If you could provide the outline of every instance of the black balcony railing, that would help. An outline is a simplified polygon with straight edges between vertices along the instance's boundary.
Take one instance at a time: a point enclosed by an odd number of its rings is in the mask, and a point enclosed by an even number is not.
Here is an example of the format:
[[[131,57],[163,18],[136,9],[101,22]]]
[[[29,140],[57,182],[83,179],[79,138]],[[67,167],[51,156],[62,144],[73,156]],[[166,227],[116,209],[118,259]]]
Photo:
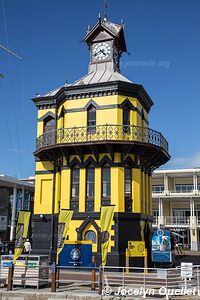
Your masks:
[[[57,145],[58,144],[69,144],[90,142],[107,141],[121,142],[130,141],[142,143],[147,143],[158,146],[162,148],[168,153],[168,143],[161,133],[151,129],[137,126],[133,126],[113,125],[107,124],[105,125],[100,125],[88,127],[87,126],[83,127],[64,128],[58,129],[54,131],[47,132],[37,138],[36,145],[36,151],[44,147]]]

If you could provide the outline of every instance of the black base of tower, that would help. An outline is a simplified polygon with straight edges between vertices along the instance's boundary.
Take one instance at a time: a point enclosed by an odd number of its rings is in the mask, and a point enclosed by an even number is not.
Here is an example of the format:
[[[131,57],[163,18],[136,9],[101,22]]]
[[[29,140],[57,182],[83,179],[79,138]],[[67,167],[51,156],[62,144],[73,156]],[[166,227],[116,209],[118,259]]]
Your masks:
[[[145,239],[145,245],[149,255],[150,253],[150,237],[152,218],[151,216],[135,213],[114,213],[114,224],[111,229],[114,230],[114,234],[111,238],[115,245],[111,248],[111,253],[108,253],[107,260],[107,266],[119,266],[124,267],[126,260],[125,254],[128,246],[128,241],[141,241],[142,233],[141,221],[144,221],[144,230],[143,234]],[[57,226],[58,216],[54,214],[54,246],[51,250],[51,242],[52,238],[51,225],[52,220],[50,215],[32,215],[32,253],[39,255],[45,254],[46,255],[52,256],[56,250],[57,234]],[[96,259],[96,264],[98,267],[101,263],[101,240],[100,229],[95,221],[100,219],[100,213],[74,213],[73,220],[83,220],[82,225],[77,229],[77,240],[82,240],[82,233],[88,223],[91,223],[96,229],[98,233],[98,251],[94,255]],[[144,267],[144,259],[139,257],[135,258],[130,258],[129,265],[133,267]],[[150,258],[148,255],[148,261],[150,264]]]

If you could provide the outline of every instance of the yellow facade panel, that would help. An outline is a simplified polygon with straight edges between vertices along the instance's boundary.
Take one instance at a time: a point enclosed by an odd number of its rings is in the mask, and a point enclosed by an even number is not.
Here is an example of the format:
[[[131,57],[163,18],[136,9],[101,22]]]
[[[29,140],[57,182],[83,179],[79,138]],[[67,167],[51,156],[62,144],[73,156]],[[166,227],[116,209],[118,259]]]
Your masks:
[[[41,171],[50,170],[48,171],[53,170],[53,164],[51,162],[47,161],[42,161],[44,162],[36,162],[36,171]]]
[[[141,211],[141,173],[140,169],[132,169],[132,178],[133,178],[132,182],[132,186],[133,202],[133,212],[138,213],[142,212]]]
[[[61,209],[70,209],[70,205],[71,191],[71,170],[69,169],[63,169],[61,173],[61,201],[60,205]]]

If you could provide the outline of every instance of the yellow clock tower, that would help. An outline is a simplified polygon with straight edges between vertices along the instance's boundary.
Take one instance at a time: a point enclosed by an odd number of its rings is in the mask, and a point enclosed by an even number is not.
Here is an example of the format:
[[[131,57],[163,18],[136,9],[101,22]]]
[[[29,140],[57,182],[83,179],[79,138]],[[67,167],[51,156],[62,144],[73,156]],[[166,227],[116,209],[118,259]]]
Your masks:
[[[85,35],[84,42],[88,44],[90,52],[90,60],[88,73],[80,79],[71,84],[67,84],[35,98],[33,100],[38,109],[36,152],[34,152],[36,163],[35,205],[32,220],[33,224],[32,235],[34,252],[46,253],[55,246],[52,241],[52,237],[55,233],[57,215],[60,209],[72,209],[74,212],[67,238],[72,241],[83,240],[91,240],[93,244],[93,251],[99,262],[100,244],[100,207],[106,205],[115,205],[115,210],[111,235],[111,241],[108,256],[108,265],[125,265],[125,251],[129,240],[145,240],[148,248],[148,234],[151,229],[152,216],[151,199],[151,175],[153,170],[169,160],[168,144],[161,133],[149,128],[148,115],[153,103],[143,86],[132,82],[120,73],[120,56],[127,51],[123,24],[118,25],[108,21],[99,19],[96,25]]]

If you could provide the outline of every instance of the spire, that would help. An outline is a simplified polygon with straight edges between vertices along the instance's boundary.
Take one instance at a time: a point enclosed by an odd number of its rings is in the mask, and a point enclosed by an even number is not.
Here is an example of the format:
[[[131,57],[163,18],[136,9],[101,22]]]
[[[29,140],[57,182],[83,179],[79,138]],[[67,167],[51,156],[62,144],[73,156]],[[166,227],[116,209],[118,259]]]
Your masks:
[[[104,21],[107,21],[108,13],[108,1],[106,0],[104,0]]]

